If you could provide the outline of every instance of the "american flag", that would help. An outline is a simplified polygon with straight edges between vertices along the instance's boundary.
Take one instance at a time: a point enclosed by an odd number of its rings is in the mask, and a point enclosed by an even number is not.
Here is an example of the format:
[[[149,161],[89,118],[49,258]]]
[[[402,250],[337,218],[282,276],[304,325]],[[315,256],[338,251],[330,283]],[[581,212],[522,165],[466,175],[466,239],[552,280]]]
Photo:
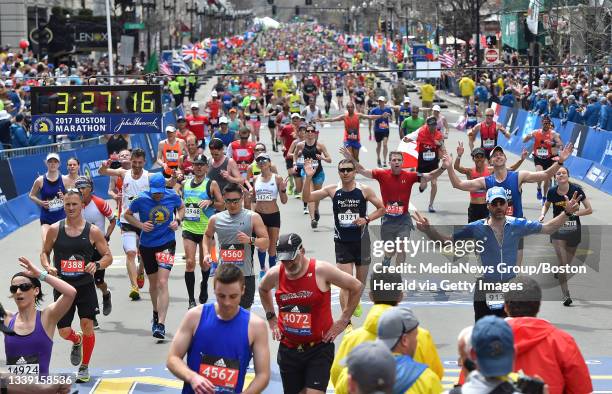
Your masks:
[[[455,60],[452,54],[448,53],[444,53],[440,54],[439,59],[443,67],[451,68],[455,65]]]
[[[172,75],[173,73],[171,66],[167,63],[169,62],[162,62],[160,65],[160,72],[163,74],[168,75]]]

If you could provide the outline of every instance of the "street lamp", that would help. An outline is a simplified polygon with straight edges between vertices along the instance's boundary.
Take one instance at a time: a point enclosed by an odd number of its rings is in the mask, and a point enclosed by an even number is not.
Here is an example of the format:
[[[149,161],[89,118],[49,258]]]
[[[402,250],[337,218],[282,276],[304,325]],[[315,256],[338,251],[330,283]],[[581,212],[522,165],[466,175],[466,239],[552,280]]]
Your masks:
[[[186,10],[190,15],[190,42],[193,42],[194,36],[193,32],[194,28],[193,19],[193,14],[197,12],[197,8],[195,4],[195,0],[192,0],[191,5],[192,5],[190,9],[189,5],[189,0],[186,0],[185,5],[186,3]]]
[[[150,30],[151,26],[150,21],[150,15],[151,15],[150,11],[151,9],[155,9],[156,5],[156,0],[141,0],[141,5],[144,11],[145,9],[146,11],[147,27],[147,56],[150,57],[151,53],[151,37]]]

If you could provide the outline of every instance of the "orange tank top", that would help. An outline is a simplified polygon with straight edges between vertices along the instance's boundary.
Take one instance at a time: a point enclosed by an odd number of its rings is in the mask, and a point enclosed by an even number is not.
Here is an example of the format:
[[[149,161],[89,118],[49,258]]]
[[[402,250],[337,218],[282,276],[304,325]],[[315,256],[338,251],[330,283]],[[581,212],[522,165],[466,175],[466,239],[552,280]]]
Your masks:
[[[344,134],[344,141],[353,141],[360,142],[359,125],[359,117],[355,112],[352,116],[347,114],[344,118],[344,123],[345,127]]]

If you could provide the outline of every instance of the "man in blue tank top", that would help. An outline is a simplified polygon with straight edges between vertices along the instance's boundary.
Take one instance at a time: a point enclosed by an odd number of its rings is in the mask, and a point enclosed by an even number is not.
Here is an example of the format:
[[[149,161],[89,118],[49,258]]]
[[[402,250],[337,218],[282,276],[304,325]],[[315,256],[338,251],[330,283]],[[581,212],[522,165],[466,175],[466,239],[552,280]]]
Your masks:
[[[245,290],[245,280],[242,271],[235,264],[222,264],[216,271],[213,284],[216,302],[198,306],[189,310],[185,316],[172,342],[167,359],[167,367],[175,376],[184,382],[182,393],[208,392],[223,393],[260,393],[267,387],[270,377],[270,353],[266,323],[259,317],[240,307],[240,299]],[[255,375],[245,391],[243,388],[247,370],[252,357],[254,361]],[[183,360],[187,355],[187,363]],[[219,340],[222,335],[225,340]]]

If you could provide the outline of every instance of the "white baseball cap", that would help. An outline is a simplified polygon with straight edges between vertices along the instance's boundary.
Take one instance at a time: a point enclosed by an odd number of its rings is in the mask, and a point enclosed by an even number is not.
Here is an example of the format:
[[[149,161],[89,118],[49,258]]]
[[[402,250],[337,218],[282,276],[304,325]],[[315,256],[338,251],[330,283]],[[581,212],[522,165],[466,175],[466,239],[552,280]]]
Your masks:
[[[223,116],[219,118],[219,124],[228,124],[228,120],[227,117]]]
[[[441,111],[441,110],[440,106],[436,104],[436,106],[435,104],[432,108],[432,111]]]
[[[379,96],[377,100],[378,101],[385,101],[386,103],[386,98],[383,96]]]
[[[58,154],[54,152],[52,152],[47,155],[45,160],[46,162],[52,159],[54,159],[60,162],[60,158]]]
[[[192,102],[190,108],[198,108],[199,110],[199,103],[195,102]]]
[[[166,126],[165,130],[166,134],[168,132],[176,132],[176,128],[174,126],[170,125],[168,125],[169,126]]]
[[[218,97],[218,94],[216,90],[213,90],[211,94],[212,97]]]
[[[404,97],[403,102],[404,103],[408,102],[408,103],[410,102],[410,98],[408,97]]]

